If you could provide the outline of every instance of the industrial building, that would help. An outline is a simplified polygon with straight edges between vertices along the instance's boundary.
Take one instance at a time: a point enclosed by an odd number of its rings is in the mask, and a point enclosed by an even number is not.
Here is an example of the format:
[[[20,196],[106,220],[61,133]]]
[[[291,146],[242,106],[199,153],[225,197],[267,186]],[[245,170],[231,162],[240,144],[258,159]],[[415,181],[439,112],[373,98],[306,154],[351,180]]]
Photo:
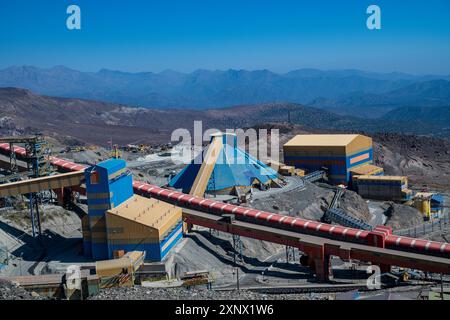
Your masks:
[[[106,218],[108,244],[110,254],[121,250],[128,252],[137,250],[146,252],[146,261],[161,261],[170,250],[182,237],[182,211],[179,207],[157,200],[134,195],[119,206],[107,211]]]
[[[375,176],[379,176],[384,175],[384,169],[374,165],[367,164],[356,167],[350,169],[350,176],[351,180],[355,177],[364,175]]]
[[[408,178],[405,176],[384,176],[362,175],[353,177],[353,187],[357,192],[360,195],[365,198],[381,200],[387,200],[404,202],[412,199],[412,190],[408,189]]]
[[[329,181],[336,184],[343,184],[348,185],[351,181],[352,174],[382,174],[383,169],[372,165],[373,157],[372,138],[358,134],[309,134],[307,135],[297,135],[289,141],[283,146],[284,158],[285,164],[293,166],[297,168],[305,169],[309,172],[311,172],[327,168]]]
[[[85,169],[85,174],[89,222],[89,237],[84,237],[84,253],[96,260],[108,259],[108,246],[106,228],[106,211],[119,205],[128,199],[133,196],[132,181],[131,173],[127,170],[125,161],[118,159],[111,159]]]
[[[237,188],[249,188],[253,186],[268,187],[273,184],[277,184],[278,175],[276,171],[244,151],[237,147],[237,139],[235,134],[218,133],[212,135],[210,144],[188,165],[173,178],[170,181],[168,185],[175,189],[180,189],[184,192],[194,194],[203,195],[204,192],[215,194],[230,194]],[[199,186],[199,192],[192,190],[194,186]]]
[[[144,251],[147,261],[159,261],[163,258],[182,236],[181,227],[181,209],[169,204],[135,195],[133,189],[133,183],[131,173],[127,170],[125,161],[120,159],[110,159],[88,168],[85,171],[88,211],[88,216],[82,219],[82,225],[84,245],[84,253],[96,260],[112,259],[117,251]]]

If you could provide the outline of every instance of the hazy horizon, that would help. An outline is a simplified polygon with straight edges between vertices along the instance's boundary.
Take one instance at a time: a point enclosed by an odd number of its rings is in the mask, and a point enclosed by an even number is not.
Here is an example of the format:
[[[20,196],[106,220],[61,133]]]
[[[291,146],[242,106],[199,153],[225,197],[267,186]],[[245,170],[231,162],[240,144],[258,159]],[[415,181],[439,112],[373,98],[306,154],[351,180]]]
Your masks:
[[[305,68],[325,70],[348,69],[369,70],[380,73],[397,72],[411,74],[450,74],[450,1],[444,0],[417,1],[369,0],[328,1],[286,0],[282,1],[194,0],[190,1],[176,0],[161,1],[133,0],[125,4],[121,2],[79,0],[75,2],[67,0],[30,1],[22,0],[1,0],[0,5],[0,69],[13,65],[33,65],[46,68],[56,65],[63,65],[76,70],[93,72],[100,69],[121,70],[126,72],[161,71],[169,69],[185,73],[198,69],[215,70],[239,69],[252,70],[266,69],[279,73]],[[381,30],[369,30],[366,25],[367,15],[366,10],[371,3],[381,7]],[[81,30],[69,30],[66,25],[68,5],[77,4],[81,11]]]
[[[64,65],[57,64],[49,66],[43,66],[27,64],[21,65],[11,65],[0,67],[0,70],[6,70],[12,68],[30,67],[45,70],[50,70],[60,68],[64,68],[76,71],[90,73],[97,73],[103,71],[108,71],[134,74],[141,73],[153,73],[158,74],[166,72],[174,72],[182,74],[189,74],[194,72],[203,71],[216,72],[239,71],[253,72],[264,71],[270,72],[275,74],[282,75],[297,71],[305,71],[307,70],[325,72],[360,72],[368,74],[378,74],[382,75],[395,74],[403,74],[409,76],[441,76],[446,77],[450,76],[450,73],[418,73],[404,72],[395,70],[382,72],[374,70],[369,70],[350,68],[345,67],[332,69],[326,69],[307,67],[307,66],[280,72],[269,69],[271,68],[249,69],[242,68],[240,69],[235,68],[213,69],[207,69],[199,67],[191,70],[183,71],[177,70],[172,68],[168,68],[160,70],[150,70],[130,71],[121,69],[100,67],[95,69],[83,70]]]

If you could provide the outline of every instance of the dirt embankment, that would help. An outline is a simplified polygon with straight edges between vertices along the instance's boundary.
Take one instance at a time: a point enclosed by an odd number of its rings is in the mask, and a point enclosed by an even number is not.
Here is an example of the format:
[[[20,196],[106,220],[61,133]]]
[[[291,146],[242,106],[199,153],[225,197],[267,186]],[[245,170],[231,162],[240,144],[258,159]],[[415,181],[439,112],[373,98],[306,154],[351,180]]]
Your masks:
[[[320,187],[314,184],[306,183],[306,189],[294,190],[255,200],[249,205],[260,210],[264,210],[272,212],[277,212],[310,220],[320,221],[323,216],[325,209],[329,207],[334,196],[334,190]],[[371,220],[371,215],[366,201],[353,191],[346,190],[340,200],[339,208],[345,211],[351,215],[366,222]]]
[[[343,210],[349,214],[365,222],[369,222],[372,218],[369,208],[366,201],[360,196],[355,192],[348,190],[346,190],[340,200],[339,208]]]
[[[250,205],[252,207],[256,209],[269,211],[270,212],[278,212],[282,214],[286,214],[292,216],[297,216],[306,219],[319,221],[322,217],[324,213],[321,207],[327,207],[331,201],[334,194],[332,190],[321,188],[313,184],[307,183],[305,189],[294,190],[269,196],[264,198],[254,200]]]
[[[385,207],[386,207],[385,214],[387,217],[386,225],[391,227],[395,230],[409,228],[423,224],[423,217],[421,213],[416,209],[412,207],[398,204],[391,202],[386,202]]]

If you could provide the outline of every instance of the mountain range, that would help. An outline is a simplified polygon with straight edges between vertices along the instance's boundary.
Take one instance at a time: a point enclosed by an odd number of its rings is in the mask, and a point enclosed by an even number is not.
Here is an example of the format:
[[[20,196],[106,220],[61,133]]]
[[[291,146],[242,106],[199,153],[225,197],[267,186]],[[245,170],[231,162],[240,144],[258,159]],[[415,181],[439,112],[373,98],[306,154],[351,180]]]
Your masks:
[[[355,70],[345,70],[325,71],[314,69],[302,69],[280,74],[265,70],[248,71],[244,70],[199,70],[189,73],[184,73],[168,70],[159,73],[147,72],[132,73],[103,69],[97,72],[82,72],[62,66],[45,69],[29,66],[13,66],[0,71],[0,87],[16,87],[28,89],[38,94],[73,98],[90,99],[149,108],[205,109],[218,108],[239,105],[277,103],[296,103],[331,110],[335,112],[355,115],[355,108],[359,110],[358,116],[379,116],[399,106],[440,106],[450,104],[450,76],[427,75],[419,76],[400,73],[378,73]]]
[[[408,133],[450,138],[450,107],[401,107],[391,111],[382,118],[374,119],[367,119],[346,115],[341,115],[317,108],[291,103],[274,103],[238,106],[203,110],[183,109],[156,109],[131,107],[124,105],[83,99],[54,97],[35,94],[29,90],[17,88],[0,88],[0,135],[43,133],[59,139],[104,145],[111,139],[119,144],[138,143],[159,143],[169,141],[173,130],[180,128],[192,131],[195,120],[202,121],[204,130],[209,128],[224,129],[246,128],[255,126],[272,124],[299,125],[305,128],[323,132],[393,132]]]
[[[324,109],[344,115],[357,115],[361,117],[374,118],[382,116],[392,110],[402,107],[440,107],[450,105],[450,81],[439,79],[427,81],[417,82],[398,89],[383,93],[365,93],[357,92],[340,97],[336,99],[326,99],[320,98],[313,101],[308,105]]]

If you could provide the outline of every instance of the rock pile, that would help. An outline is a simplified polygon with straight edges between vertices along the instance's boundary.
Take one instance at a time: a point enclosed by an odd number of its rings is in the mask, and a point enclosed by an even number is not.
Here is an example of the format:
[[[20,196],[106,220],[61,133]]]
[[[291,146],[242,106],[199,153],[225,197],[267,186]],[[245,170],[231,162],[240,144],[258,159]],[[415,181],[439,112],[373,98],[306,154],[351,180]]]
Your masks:
[[[253,292],[245,290],[235,291],[219,291],[198,289],[172,288],[149,288],[138,286],[132,287],[118,287],[101,290],[96,296],[89,298],[95,300],[185,300],[268,300],[276,299],[279,300],[306,300],[310,298],[309,295],[301,294],[277,294],[271,295]],[[318,295],[317,295],[313,299],[324,299]]]
[[[0,279],[0,300],[43,300],[44,298],[35,293],[31,293],[11,282],[6,280]]]

